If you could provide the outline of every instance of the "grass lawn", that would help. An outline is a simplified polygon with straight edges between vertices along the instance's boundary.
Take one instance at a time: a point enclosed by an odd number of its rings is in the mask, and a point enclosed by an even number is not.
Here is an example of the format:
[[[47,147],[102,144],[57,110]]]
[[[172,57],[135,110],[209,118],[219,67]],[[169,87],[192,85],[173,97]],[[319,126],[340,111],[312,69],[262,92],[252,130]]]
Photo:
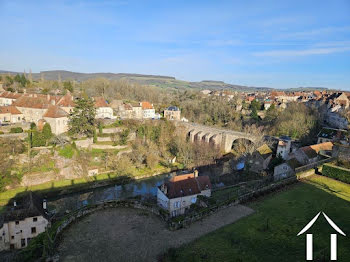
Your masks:
[[[320,211],[324,211],[348,236],[344,237],[338,234],[338,261],[350,261],[350,185],[345,184],[325,177],[316,176],[292,186],[285,191],[272,194],[258,201],[251,203],[250,207],[256,210],[254,214],[235,223],[222,228],[176,250],[170,250],[166,256],[165,261],[279,261],[305,261],[305,246],[306,238],[305,234],[297,237],[300,230]],[[330,233],[336,233],[328,224],[322,215],[308,232],[314,234],[314,261],[329,261],[330,239]]]

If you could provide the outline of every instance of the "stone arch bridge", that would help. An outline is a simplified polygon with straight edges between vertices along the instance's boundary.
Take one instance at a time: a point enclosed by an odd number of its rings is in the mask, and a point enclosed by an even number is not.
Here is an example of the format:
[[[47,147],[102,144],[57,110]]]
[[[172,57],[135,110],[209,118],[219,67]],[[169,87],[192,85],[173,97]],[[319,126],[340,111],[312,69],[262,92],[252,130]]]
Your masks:
[[[248,140],[253,143],[256,143],[257,137],[247,133],[229,130],[222,129],[214,127],[210,127],[198,124],[187,122],[177,122],[176,125],[178,127],[182,127],[184,131],[188,135],[191,142],[200,141],[208,143],[215,145],[219,147],[226,153],[231,151],[233,143],[238,139],[244,139]]]

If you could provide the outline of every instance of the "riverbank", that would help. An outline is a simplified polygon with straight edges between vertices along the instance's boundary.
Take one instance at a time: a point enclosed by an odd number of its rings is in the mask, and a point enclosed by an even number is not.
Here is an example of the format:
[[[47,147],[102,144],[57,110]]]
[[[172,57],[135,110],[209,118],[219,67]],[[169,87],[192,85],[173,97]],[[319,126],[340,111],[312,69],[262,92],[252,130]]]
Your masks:
[[[176,172],[181,170],[180,166],[174,166],[170,168],[168,167],[159,166],[152,170],[142,170],[136,175],[122,176],[112,172],[100,174],[92,177],[86,177],[74,179],[67,179],[52,181],[37,185],[29,186],[22,186],[2,192],[0,192],[0,211],[6,205],[7,205],[10,199],[21,194],[31,191],[35,192],[42,197],[48,198],[67,195],[82,192],[93,189],[113,185],[121,185],[164,174],[172,172]]]

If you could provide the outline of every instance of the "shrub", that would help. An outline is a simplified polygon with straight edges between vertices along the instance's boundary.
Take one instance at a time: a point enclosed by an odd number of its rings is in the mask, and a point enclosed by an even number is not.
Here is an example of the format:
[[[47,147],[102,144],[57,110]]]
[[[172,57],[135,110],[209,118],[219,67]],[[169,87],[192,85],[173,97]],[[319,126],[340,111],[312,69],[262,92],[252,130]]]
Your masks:
[[[343,167],[334,166],[330,164],[324,164],[322,170],[322,175],[338,180],[346,183],[350,183],[350,169],[342,168]]]
[[[34,131],[32,137],[32,146],[35,147],[45,146],[46,144],[46,140],[44,136],[41,132],[37,131]]]
[[[20,127],[15,127],[10,129],[10,133],[23,133],[23,129]]]
[[[60,149],[58,154],[63,157],[68,158],[66,159],[71,159],[73,157],[74,153],[74,149],[72,145],[65,145],[64,147]]]

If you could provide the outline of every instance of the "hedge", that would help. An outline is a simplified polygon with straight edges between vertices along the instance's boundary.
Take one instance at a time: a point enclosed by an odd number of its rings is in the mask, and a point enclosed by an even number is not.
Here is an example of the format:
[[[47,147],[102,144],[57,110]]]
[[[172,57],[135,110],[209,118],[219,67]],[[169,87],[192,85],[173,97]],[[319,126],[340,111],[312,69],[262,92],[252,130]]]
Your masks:
[[[322,170],[322,175],[350,184],[350,169],[348,169],[336,166],[329,164],[324,164]]]
[[[15,127],[10,129],[10,133],[23,133],[23,129],[20,127]]]

